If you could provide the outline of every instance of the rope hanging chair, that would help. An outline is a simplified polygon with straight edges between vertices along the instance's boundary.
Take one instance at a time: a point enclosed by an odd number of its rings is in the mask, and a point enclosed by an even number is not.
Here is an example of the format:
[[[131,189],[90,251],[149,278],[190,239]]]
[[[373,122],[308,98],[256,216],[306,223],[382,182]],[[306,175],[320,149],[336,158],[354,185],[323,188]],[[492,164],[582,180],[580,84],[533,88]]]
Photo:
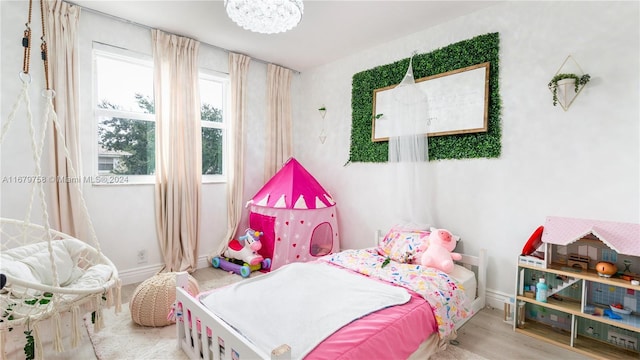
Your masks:
[[[31,186],[26,216],[23,220],[0,218],[0,272],[4,285],[0,290],[0,357],[4,357],[8,332],[23,328],[26,335],[25,355],[29,358],[42,358],[42,345],[38,332],[38,323],[49,319],[54,333],[53,346],[58,353],[64,351],[62,336],[61,315],[68,311],[71,315],[71,345],[76,348],[81,337],[79,329],[80,315],[91,312],[96,332],[103,327],[102,308],[115,306],[116,313],[120,311],[120,281],[116,267],[101,251],[82,192],[80,181],[75,182],[79,202],[90,233],[90,238],[84,241],[51,228],[48,215],[44,187],[49,178],[42,175],[41,162],[45,135],[49,121],[53,124],[58,141],[64,145],[67,166],[71,177],[77,178],[54,108],[53,101],[55,93],[49,86],[46,42],[44,32],[44,14],[42,1],[40,7],[43,16],[42,55],[44,65],[46,89],[42,92],[46,102],[46,109],[40,127],[40,133],[36,134],[28,91],[31,79],[29,72],[29,62],[31,35],[30,23],[32,6],[29,0],[29,17],[22,41],[24,48],[23,70],[19,73],[22,89],[0,133],[0,146],[22,103],[25,107],[27,123],[31,137],[31,148],[35,165],[35,175],[22,178]],[[42,214],[42,226],[30,220],[35,197],[39,197]]]

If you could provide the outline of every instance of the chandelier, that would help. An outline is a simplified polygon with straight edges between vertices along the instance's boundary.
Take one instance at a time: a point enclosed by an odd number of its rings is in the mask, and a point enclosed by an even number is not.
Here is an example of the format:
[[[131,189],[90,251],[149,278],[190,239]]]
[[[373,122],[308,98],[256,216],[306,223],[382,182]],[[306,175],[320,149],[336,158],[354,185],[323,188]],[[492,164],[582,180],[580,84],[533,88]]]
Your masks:
[[[301,20],[303,12],[303,5],[302,0],[225,0],[224,6],[229,17],[237,24],[243,28],[251,31],[266,34],[273,34],[287,31],[295,27]]]

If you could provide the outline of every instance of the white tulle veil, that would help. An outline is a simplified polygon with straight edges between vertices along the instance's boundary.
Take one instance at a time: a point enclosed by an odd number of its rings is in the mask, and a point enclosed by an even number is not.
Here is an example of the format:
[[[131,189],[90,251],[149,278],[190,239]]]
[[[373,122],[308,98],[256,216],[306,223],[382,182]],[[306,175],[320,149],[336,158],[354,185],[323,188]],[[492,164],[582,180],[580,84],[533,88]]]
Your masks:
[[[388,118],[390,126],[388,161],[394,175],[395,183],[393,184],[395,196],[392,200],[396,223],[421,225],[425,227],[432,223],[431,215],[429,210],[430,202],[428,198],[429,191],[428,176],[428,139],[424,128],[428,128],[429,116],[429,110],[427,94],[415,83],[412,66],[413,56],[410,60],[406,74],[401,82],[391,90],[393,99],[390,105],[390,115],[394,118]]]

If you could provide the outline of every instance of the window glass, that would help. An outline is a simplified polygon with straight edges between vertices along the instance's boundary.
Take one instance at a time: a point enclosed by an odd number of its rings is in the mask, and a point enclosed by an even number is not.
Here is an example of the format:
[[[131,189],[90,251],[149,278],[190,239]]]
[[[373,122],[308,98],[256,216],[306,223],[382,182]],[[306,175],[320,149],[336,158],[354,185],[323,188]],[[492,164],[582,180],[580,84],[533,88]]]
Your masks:
[[[106,107],[128,112],[154,113],[153,108],[148,106],[153,103],[145,103],[144,100],[153,99],[153,65],[151,61],[126,56],[106,53],[108,52],[97,51],[95,59],[97,94],[98,107]]]
[[[97,99],[95,111],[97,122],[97,154],[98,174],[129,175],[152,175],[155,171],[155,126],[153,92],[153,65],[150,60],[136,57],[134,52],[128,56],[95,49],[94,53],[95,65],[95,82]]]
[[[144,177],[135,177],[134,182],[153,182],[153,177],[148,176],[155,174],[155,109],[153,95],[153,62],[150,57],[129,51],[100,44],[94,49],[95,113],[97,128],[97,174],[102,175],[148,175]],[[201,69],[199,74],[200,110],[202,133],[202,168],[203,182],[224,181],[226,146],[226,111],[228,99],[228,76]]]
[[[202,72],[201,71],[200,76],[199,86],[201,105],[202,149],[202,175],[215,175],[208,178],[213,181],[216,176],[220,176],[224,174],[224,160],[226,135],[225,116],[226,100],[227,102],[226,92],[228,80],[224,77]]]

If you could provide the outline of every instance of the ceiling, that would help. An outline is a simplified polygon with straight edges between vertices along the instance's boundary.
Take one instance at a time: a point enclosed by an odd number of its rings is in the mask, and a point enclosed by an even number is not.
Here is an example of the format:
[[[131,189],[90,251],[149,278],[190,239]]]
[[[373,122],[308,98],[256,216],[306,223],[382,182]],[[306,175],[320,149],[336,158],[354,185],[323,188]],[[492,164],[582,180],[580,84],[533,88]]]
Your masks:
[[[77,0],[69,2],[82,6],[86,10],[92,10],[127,20],[131,22],[192,38],[202,42],[231,51],[245,54],[255,59],[277,64],[298,71],[303,71],[324,64],[360,51],[428,28],[497,3],[497,1],[373,1],[304,0],[304,13],[301,23],[289,32],[269,35],[255,33],[242,29],[227,17],[222,0],[159,0],[120,1],[116,0]]]

